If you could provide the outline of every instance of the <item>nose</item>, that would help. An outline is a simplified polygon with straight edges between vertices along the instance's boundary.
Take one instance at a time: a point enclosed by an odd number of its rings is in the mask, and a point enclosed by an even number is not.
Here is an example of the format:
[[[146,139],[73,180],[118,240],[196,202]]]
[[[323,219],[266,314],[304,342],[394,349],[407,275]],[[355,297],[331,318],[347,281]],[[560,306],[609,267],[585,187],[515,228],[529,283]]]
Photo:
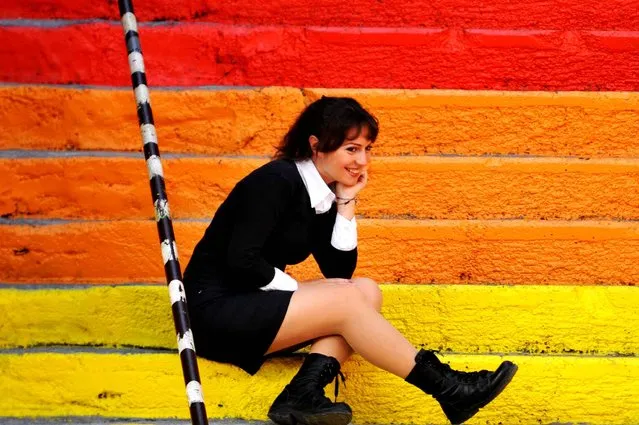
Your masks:
[[[360,166],[366,166],[370,161],[370,153],[367,151],[363,150],[357,153],[359,154],[356,157],[356,163]]]

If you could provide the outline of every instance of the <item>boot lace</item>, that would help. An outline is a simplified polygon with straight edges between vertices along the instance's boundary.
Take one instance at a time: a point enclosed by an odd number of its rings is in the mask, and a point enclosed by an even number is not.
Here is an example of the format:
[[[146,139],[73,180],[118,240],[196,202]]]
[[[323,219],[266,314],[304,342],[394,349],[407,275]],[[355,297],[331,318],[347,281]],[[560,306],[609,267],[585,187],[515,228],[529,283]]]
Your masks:
[[[449,364],[442,363],[440,367],[442,371],[446,376],[450,378],[455,379],[460,382],[466,384],[474,384],[482,382],[488,379],[492,372],[486,370],[476,371],[469,372],[457,371],[451,368]]]
[[[336,402],[339,392],[339,379],[341,379],[343,385],[346,386],[345,382],[346,380],[345,375],[339,369],[335,367],[335,364],[331,363],[326,365],[320,374],[320,384],[322,388],[332,381],[334,376],[335,380],[334,393],[334,402]]]
[[[295,386],[302,390],[301,395],[311,401],[314,406],[324,406],[332,403],[329,398],[325,396],[324,387],[335,379],[335,391],[334,389],[335,403],[339,392],[339,378],[345,387],[346,378],[339,368],[339,363],[325,363],[321,365],[312,365],[308,367],[303,377],[296,379]]]

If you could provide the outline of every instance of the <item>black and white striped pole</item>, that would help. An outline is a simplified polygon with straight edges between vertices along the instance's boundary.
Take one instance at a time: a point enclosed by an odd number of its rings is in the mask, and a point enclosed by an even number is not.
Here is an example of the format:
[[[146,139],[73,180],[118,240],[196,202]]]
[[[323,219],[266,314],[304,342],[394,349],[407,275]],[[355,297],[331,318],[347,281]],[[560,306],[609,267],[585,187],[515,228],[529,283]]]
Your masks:
[[[120,14],[124,31],[133,88],[137,105],[137,112],[144,148],[144,153],[150,180],[150,184],[166,277],[168,286],[177,339],[177,343],[182,366],[192,425],[208,425],[191,328],[188,316],[185,294],[168,202],[154,123],[147,84],[141,47],[136,20],[131,0],[118,0]]]

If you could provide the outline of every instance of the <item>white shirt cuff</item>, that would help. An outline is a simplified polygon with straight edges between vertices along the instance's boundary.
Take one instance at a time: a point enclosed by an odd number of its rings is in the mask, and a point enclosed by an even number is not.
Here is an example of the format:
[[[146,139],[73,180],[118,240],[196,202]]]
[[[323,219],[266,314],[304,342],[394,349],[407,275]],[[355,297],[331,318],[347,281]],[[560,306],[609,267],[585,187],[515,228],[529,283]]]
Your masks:
[[[298,289],[298,282],[290,276],[279,269],[275,267],[275,273],[274,277],[270,283],[259,289],[266,291],[275,290],[290,291],[294,291]]]
[[[336,217],[331,240],[331,245],[335,248],[342,251],[351,251],[357,247],[357,224],[354,216],[350,221],[338,213]]]

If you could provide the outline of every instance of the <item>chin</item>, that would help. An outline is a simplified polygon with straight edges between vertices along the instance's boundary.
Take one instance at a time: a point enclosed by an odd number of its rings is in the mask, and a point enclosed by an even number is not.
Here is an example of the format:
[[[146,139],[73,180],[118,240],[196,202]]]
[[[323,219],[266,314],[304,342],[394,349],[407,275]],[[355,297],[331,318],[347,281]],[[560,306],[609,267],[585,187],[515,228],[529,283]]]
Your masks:
[[[348,178],[344,179],[341,183],[346,186],[354,186],[356,183],[357,185],[358,179],[360,177],[353,177],[349,175]]]

